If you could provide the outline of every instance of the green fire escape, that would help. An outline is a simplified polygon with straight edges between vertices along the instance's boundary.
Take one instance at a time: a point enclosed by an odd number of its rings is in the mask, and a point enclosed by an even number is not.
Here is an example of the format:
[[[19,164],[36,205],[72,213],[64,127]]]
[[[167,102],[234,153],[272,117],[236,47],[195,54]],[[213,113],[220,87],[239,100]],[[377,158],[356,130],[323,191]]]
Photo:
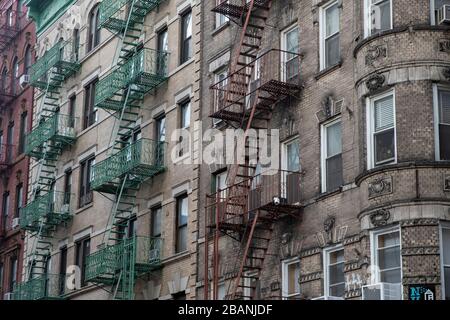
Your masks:
[[[13,296],[17,300],[60,299],[64,293],[64,280],[61,276],[48,273],[48,263],[52,246],[52,237],[58,226],[65,224],[71,219],[70,206],[70,194],[54,191],[56,164],[57,159],[65,149],[74,143],[76,138],[75,127],[75,119],[67,115],[60,114],[59,107],[60,91],[65,80],[70,77],[79,70],[80,66],[77,60],[72,40],[58,42],[41,57],[37,61],[31,68],[30,84],[41,91],[40,103],[36,109],[35,125],[26,138],[25,153],[37,161],[32,188],[32,194],[26,206],[20,210],[20,227],[28,232],[28,245],[31,249],[27,254],[27,273],[25,281],[16,285]]]
[[[164,0],[104,0],[100,5],[100,26],[109,30],[119,37],[119,42],[111,71],[99,81],[96,87],[95,102],[96,107],[105,110],[116,118],[107,158],[93,166],[91,186],[93,190],[113,196],[114,202],[102,243],[96,252],[87,257],[86,264],[85,281],[111,286],[114,299],[130,300],[134,298],[134,289],[137,278],[160,267],[161,261],[162,239],[127,234],[125,230],[129,226],[136,203],[136,196],[141,184],[165,170],[165,143],[148,139],[133,140],[133,135],[139,115],[141,105],[145,96],[167,80],[168,53],[145,48],[142,43],[144,22],[146,15],[156,8]]]

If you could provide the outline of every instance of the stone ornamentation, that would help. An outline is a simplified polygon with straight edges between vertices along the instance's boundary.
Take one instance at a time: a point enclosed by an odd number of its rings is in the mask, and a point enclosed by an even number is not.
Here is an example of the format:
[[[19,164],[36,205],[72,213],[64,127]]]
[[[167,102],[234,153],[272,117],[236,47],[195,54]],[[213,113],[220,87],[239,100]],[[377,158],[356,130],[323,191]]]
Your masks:
[[[329,232],[332,230],[335,224],[335,218],[333,217],[328,217],[324,222],[324,231],[328,233]]]
[[[380,45],[381,46],[376,46],[368,49],[368,51],[365,57],[365,61],[366,65],[371,66],[373,66],[373,63],[378,59],[387,57],[387,50],[386,46]]]
[[[439,41],[439,51],[444,52],[450,53],[450,39],[443,39]]]
[[[391,215],[389,210],[384,209],[380,209],[370,215],[370,220],[373,226],[374,226],[378,227],[387,225]]]
[[[390,178],[380,178],[373,181],[369,183],[368,189],[369,199],[373,198],[392,193],[393,192],[392,183],[392,177],[388,177]]]
[[[315,272],[310,274],[302,275],[300,276],[298,281],[300,284],[312,281],[318,280],[322,278],[322,272]]]
[[[450,68],[445,68],[442,72],[442,73],[444,77],[447,81],[450,81]]]
[[[375,91],[379,89],[384,85],[385,81],[385,76],[380,74],[374,74],[376,75],[372,75],[367,81],[366,79],[366,85],[369,91],[371,92]]]

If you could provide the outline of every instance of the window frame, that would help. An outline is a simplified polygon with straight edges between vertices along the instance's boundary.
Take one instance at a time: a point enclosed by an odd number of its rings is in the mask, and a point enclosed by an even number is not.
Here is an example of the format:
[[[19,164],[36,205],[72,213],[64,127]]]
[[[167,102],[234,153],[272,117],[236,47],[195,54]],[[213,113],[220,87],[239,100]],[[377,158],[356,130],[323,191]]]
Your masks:
[[[443,229],[448,229],[450,233],[450,222],[446,222],[442,221],[440,224],[439,232],[440,246],[440,258],[441,278],[441,288],[442,300],[445,300],[446,296],[445,287],[446,278],[445,280],[445,270],[446,266],[444,263],[444,250],[443,233]],[[450,278],[446,280],[450,282]],[[450,243],[447,245],[450,246]],[[448,267],[450,268],[450,264]],[[449,295],[450,297],[450,292]]]
[[[325,70],[339,64],[341,57],[341,46],[340,48],[341,40],[341,14],[339,5],[339,1],[331,1],[324,5],[319,8],[319,22],[320,46],[319,50],[320,54],[320,71]],[[334,5],[338,5],[338,9],[339,13],[338,18],[339,27],[337,32],[327,37],[326,34],[326,21],[327,23],[326,14],[327,10],[334,6]],[[326,58],[326,40],[331,38],[336,35],[338,35],[338,39],[339,59],[337,63],[333,64],[327,65]]]
[[[180,63],[178,64],[182,65],[186,63],[192,59],[193,55],[193,21],[192,10],[190,7],[180,13],[180,23],[181,21],[180,30]],[[190,17],[191,34],[192,35],[188,36],[189,25],[185,26],[185,20],[189,15]],[[186,57],[185,55],[186,45],[189,45],[190,51]]]
[[[87,284],[86,280],[85,282],[86,261],[86,257],[90,255],[91,247],[91,239],[90,235],[85,237],[84,237],[75,241],[75,264],[79,267],[81,272],[80,277],[81,275],[80,284],[81,282],[81,287],[85,287]],[[84,244],[89,241],[89,249],[87,254],[85,251],[86,245]],[[80,256],[80,248],[82,252],[81,257]],[[82,261],[79,260],[81,259]]]
[[[79,195],[78,204],[79,208],[85,207],[93,202],[93,191],[90,187],[92,179],[92,168],[95,164],[95,155],[91,155],[83,159],[80,163],[79,170],[80,170],[79,179],[80,182],[79,187]],[[91,194],[89,201],[85,199],[89,193]],[[84,182],[87,185],[83,185]],[[85,200],[82,201],[83,197]],[[90,162],[90,167],[89,165]]]
[[[373,266],[371,272],[374,272],[374,275],[370,278],[376,282],[374,283],[380,283],[381,279],[380,275],[381,271],[379,266],[378,247],[378,237],[384,235],[397,232],[399,233],[399,245],[400,267],[400,283],[403,287],[402,281],[403,277],[402,258],[401,251],[402,253],[402,233],[399,225],[392,226],[376,230],[372,230],[370,233],[370,247],[371,259]],[[403,290],[401,290],[402,299],[403,297]]]
[[[227,24],[230,21],[228,16],[218,13],[215,13],[214,28],[214,30],[216,30]],[[222,3],[228,2],[228,0],[216,0],[216,6],[220,5]]]
[[[7,226],[9,215],[10,217],[10,192],[8,191],[4,191],[2,195],[2,207],[1,211],[2,221],[2,225],[3,231],[9,230],[8,229],[8,224]]]
[[[281,166],[282,170],[288,171],[288,146],[295,143],[297,140],[299,152],[299,170],[295,172],[301,172],[300,153],[300,140],[298,135],[295,136],[281,143]]]
[[[330,293],[330,274],[329,270],[330,264],[330,254],[339,251],[344,251],[344,261],[342,262],[345,266],[345,247],[341,244],[326,248],[323,251],[323,263],[324,285],[324,296],[327,297],[336,297],[338,296],[331,296]],[[345,291],[345,273],[344,271],[344,293]],[[338,298],[344,298],[343,296]]]
[[[87,43],[86,52],[87,54],[91,52],[100,44],[101,40],[100,36],[101,32],[101,30],[99,27],[99,18],[100,8],[99,4],[95,4],[89,13],[88,17],[89,21],[88,20],[87,37]],[[95,30],[92,29],[95,28]]]
[[[150,234],[152,238],[161,238],[162,236],[162,228],[163,222],[162,224],[163,216],[163,209],[162,204],[157,204],[150,209],[150,224],[151,222],[150,229]],[[155,233],[155,216],[159,213],[160,217],[159,233]]]
[[[328,154],[328,142],[327,129],[335,124],[340,123],[341,125],[341,151],[340,156],[341,154],[342,167],[343,165],[343,158],[342,160],[343,152],[343,130],[342,126],[343,122],[341,116],[321,124],[321,189],[322,193],[330,191],[327,185],[328,170],[327,169],[327,160],[329,159]],[[342,171],[342,182],[341,187],[344,182],[343,179],[343,169]]]
[[[450,94],[450,86],[448,86],[437,84],[433,84],[433,98],[434,120],[435,142],[435,160],[440,162],[445,161],[449,161],[447,160],[441,160],[440,142],[440,113],[439,92],[442,91],[448,91]],[[449,144],[450,142],[450,137],[449,139]]]
[[[372,0],[364,0],[364,38],[365,38],[369,37],[377,33],[372,34],[372,25],[371,21],[372,21],[370,14],[371,11],[370,8],[372,4]],[[386,30],[380,31],[381,32],[394,29],[393,28],[393,1],[391,0],[378,0],[378,3],[384,1],[390,1],[390,28]]]
[[[19,260],[16,252],[15,254],[10,255],[9,260],[9,266],[8,285],[8,289],[9,293],[14,291],[14,287],[18,282]]]
[[[296,283],[295,281],[295,286],[298,286],[298,291],[293,294],[289,294],[289,276],[288,278],[289,270],[289,266],[293,264],[298,264],[298,266],[295,271],[300,277],[300,269],[301,267],[300,262],[300,258],[296,257],[287,259],[281,261],[282,264],[281,269],[281,286],[282,300],[289,300],[290,298],[299,296],[301,293],[300,284],[297,279]]]
[[[21,113],[20,118],[19,138],[18,151],[18,155],[23,154],[25,151],[25,144],[26,136],[28,132],[28,113],[29,112],[25,111]]]
[[[95,95],[96,87],[98,83],[99,79],[97,77],[91,81],[84,86],[84,95],[83,118],[83,125],[82,129],[85,130],[95,125],[98,121],[98,110],[95,106]]]
[[[175,228],[176,226],[175,248],[175,254],[178,254],[189,251],[188,244],[189,236],[188,232],[189,218],[189,198],[188,193],[182,193],[176,197],[176,215],[175,219],[176,221]],[[180,201],[184,201],[182,200],[186,199],[187,213],[187,218],[186,223],[180,224],[180,218],[181,210]],[[185,246],[186,246],[185,250],[180,250],[180,230],[186,228],[186,239],[184,239],[186,242]]]
[[[14,213],[14,218],[18,218],[20,215],[20,211],[23,207],[24,203],[23,198],[24,192],[23,194],[24,188],[22,181],[16,185],[16,195]]]
[[[367,168],[368,170],[372,169],[386,165],[396,164],[398,161],[397,129],[396,104],[396,98],[395,89],[393,89],[383,93],[366,98],[366,132],[367,136],[366,139],[367,161]],[[375,102],[390,96],[392,95],[393,107],[393,118],[394,140],[394,160],[388,161],[387,160],[382,163],[378,164],[375,163],[375,155],[374,134],[375,136],[374,126],[375,114],[374,116],[375,108]],[[387,129],[384,129],[378,133],[393,129],[391,128]]]
[[[289,79],[287,77],[287,70],[286,65],[290,62],[298,58],[296,55],[289,59],[289,54],[287,53],[287,35],[291,32],[295,30],[297,31],[298,48],[296,53],[299,53],[300,49],[300,28],[297,21],[295,23],[280,31],[280,46],[281,50],[286,52],[281,52],[280,76],[280,80],[284,82],[294,78],[300,74],[300,64],[299,66],[298,73]]]

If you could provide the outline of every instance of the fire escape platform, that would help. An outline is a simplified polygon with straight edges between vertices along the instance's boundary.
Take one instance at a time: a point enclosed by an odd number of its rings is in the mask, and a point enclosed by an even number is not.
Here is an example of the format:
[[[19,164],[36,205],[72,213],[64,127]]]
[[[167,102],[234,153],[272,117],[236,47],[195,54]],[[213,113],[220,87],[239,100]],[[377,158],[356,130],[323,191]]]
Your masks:
[[[5,50],[8,46],[17,36],[21,32],[25,26],[26,22],[26,15],[22,12],[14,11],[10,11],[9,15],[5,14],[0,15],[0,52]]]
[[[44,274],[24,282],[16,284],[14,288],[14,300],[64,300],[65,291],[66,285],[66,280],[67,276],[58,274]]]
[[[148,139],[141,139],[125,147],[117,153],[94,165],[92,169],[92,173],[93,179],[91,183],[92,189],[96,191],[115,194],[120,186],[120,179],[128,174],[129,176],[127,188],[137,187],[140,183],[165,171],[166,166],[164,153],[165,145],[164,143]]]
[[[125,93],[127,88],[131,85],[131,96],[127,98],[129,102],[138,100],[142,100],[145,95],[163,83],[168,80],[168,64],[169,54],[166,52],[162,52],[147,48],[143,48],[122,65],[112,71],[102,79],[99,82],[96,87],[95,100],[96,107],[114,111],[118,111],[122,109],[124,105]]]
[[[228,17],[237,24],[242,25],[241,19],[247,15],[249,8],[249,3],[244,0],[227,0],[229,1],[224,1],[220,3],[212,9],[212,12],[218,13]],[[255,0],[253,11],[260,9],[268,9],[267,4],[268,0]]]

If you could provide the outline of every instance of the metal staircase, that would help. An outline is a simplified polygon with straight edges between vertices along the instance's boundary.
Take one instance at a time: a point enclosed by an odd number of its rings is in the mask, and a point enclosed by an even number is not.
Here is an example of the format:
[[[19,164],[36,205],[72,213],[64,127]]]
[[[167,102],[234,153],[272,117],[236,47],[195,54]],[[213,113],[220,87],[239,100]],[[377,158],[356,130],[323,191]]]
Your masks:
[[[75,129],[75,119],[59,113],[60,90],[64,81],[81,68],[72,49],[72,41],[59,41],[56,45],[47,51],[31,68],[31,80],[29,84],[42,90],[41,102],[36,111],[36,120],[33,129],[26,137],[25,154],[38,161],[37,169],[32,186],[32,193],[27,204],[20,212],[20,225],[22,229],[28,231],[28,239],[32,251],[27,256],[27,280],[17,285],[15,289],[15,299],[19,300],[42,299],[55,299],[60,298],[59,287],[59,278],[48,274],[48,262],[51,252],[53,235],[59,225],[66,223],[71,219],[70,206],[66,203],[67,195],[54,190],[56,163],[63,150],[74,143],[76,138]],[[49,283],[54,283],[54,288],[49,287]]]
[[[106,0],[100,4],[100,25],[118,35],[119,41],[111,72],[99,81],[96,89],[95,106],[105,110],[116,118],[109,146],[108,158],[93,166],[92,189],[102,193],[114,195],[114,202],[103,239],[98,251],[87,257],[86,266],[86,281],[112,286],[111,292],[114,299],[129,300],[134,299],[134,289],[136,278],[160,266],[161,240],[126,234],[126,230],[134,213],[137,192],[143,182],[165,170],[164,155],[164,144],[148,139],[133,140],[133,135],[139,115],[141,105],[146,95],[167,80],[167,64],[168,54],[143,47],[143,28],[146,15],[157,7],[163,1],[151,0]]]
[[[212,299],[218,299],[218,283],[221,277],[230,278],[227,299],[254,299],[256,295],[256,287],[261,275],[271,238],[274,222],[287,215],[297,217],[301,208],[298,197],[299,189],[299,173],[278,170],[264,175],[257,171],[259,159],[259,141],[257,146],[245,145],[245,162],[231,165],[228,169],[227,188],[207,197],[205,221],[206,235],[211,228],[214,234],[205,241],[205,299],[210,297],[210,281],[212,280]],[[235,48],[227,78],[212,86],[216,104],[211,117],[225,121],[231,127],[242,129],[246,139],[252,130],[269,129],[270,120],[277,103],[290,96],[295,96],[302,89],[298,72],[300,55],[294,52],[287,52],[277,49],[262,50],[265,26],[272,4],[271,0],[233,0],[220,3],[213,11],[226,15],[240,26],[240,39]],[[225,263],[220,262],[220,237],[222,233],[239,242],[239,250],[232,258],[228,257]],[[256,157],[250,158],[249,153],[256,153]],[[286,63],[288,59],[297,63]],[[233,152],[239,152],[237,145]],[[211,246],[209,239],[214,240]]]

